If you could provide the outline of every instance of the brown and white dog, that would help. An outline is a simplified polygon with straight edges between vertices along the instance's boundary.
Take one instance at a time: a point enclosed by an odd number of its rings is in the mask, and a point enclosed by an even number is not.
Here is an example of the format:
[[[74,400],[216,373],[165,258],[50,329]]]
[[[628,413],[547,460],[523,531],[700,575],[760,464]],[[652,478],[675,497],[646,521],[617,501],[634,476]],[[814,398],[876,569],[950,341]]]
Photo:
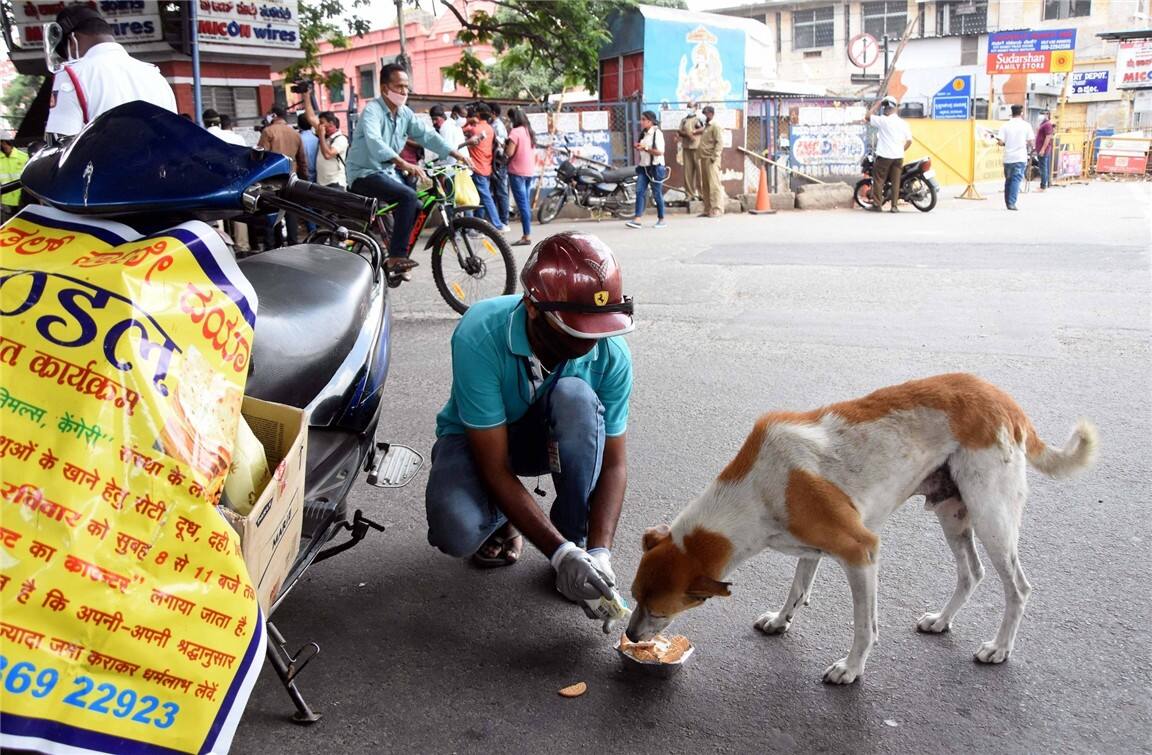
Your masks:
[[[632,588],[636,606],[626,633],[632,641],[646,640],[667,627],[676,615],[714,596],[728,596],[730,583],[721,581],[745,560],[768,547],[800,557],[791,588],[781,611],[761,614],[754,625],[768,635],[786,632],[798,608],[807,603],[820,559],[827,555],[837,560],[846,572],[854,606],[854,638],[849,654],[825,670],[824,682],[848,685],[861,675],[877,635],[876,592],[880,528],[891,513],[913,495],[924,494],[927,508],[935,512],[957,563],[957,585],[944,609],[920,617],[917,629],[937,633],[945,631],[984,575],[972,534],[983,544],[1002,582],[1006,608],[996,638],[979,646],[974,658],[983,663],[1002,663],[1011,653],[1030,588],[1017,557],[1018,530],[1027,493],[1026,465],[1053,477],[1064,477],[1089,466],[1095,458],[1097,430],[1082,419],[1062,450],[1052,449],[1039,439],[1029,418],[1005,392],[973,375],[949,373],[882,389],[865,397],[804,413],[773,412],[760,418],[736,456],[709,487],[668,525],[649,529],[643,539],[644,552]]]

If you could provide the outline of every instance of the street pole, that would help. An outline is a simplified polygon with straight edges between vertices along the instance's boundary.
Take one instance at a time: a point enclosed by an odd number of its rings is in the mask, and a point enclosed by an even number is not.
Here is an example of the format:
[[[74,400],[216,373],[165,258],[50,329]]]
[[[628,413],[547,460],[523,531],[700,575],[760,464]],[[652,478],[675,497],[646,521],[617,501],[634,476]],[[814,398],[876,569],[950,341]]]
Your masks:
[[[198,37],[198,2],[191,2],[189,15],[191,28],[189,29],[192,64],[194,107],[193,120],[203,127],[202,112],[203,112],[202,103],[200,59]]]
[[[886,81],[889,71],[889,38],[887,34],[882,35],[884,62],[884,77]]]
[[[395,0],[397,11],[397,22],[398,28],[400,52],[399,54],[400,62],[411,77],[411,68],[408,56],[406,50],[406,42],[404,12],[404,0]]]

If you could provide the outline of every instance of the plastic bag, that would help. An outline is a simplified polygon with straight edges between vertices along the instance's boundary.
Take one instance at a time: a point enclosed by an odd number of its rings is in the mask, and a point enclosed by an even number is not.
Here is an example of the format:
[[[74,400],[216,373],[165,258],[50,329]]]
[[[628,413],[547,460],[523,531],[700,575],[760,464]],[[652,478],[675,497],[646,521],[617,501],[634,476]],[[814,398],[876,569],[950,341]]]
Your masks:
[[[480,197],[477,189],[470,172],[462,172],[456,173],[455,180],[455,188],[454,203],[456,207],[480,207]]]

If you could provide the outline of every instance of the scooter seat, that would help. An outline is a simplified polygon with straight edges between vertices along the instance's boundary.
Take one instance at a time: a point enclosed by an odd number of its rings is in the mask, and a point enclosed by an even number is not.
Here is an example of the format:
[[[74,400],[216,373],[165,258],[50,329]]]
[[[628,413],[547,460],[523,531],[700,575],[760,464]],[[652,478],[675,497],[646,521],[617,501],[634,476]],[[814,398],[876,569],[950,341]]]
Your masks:
[[[619,169],[611,169],[604,171],[601,175],[601,182],[606,183],[619,183],[635,177],[635,172],[634,168],[623,168]]]
[[[240,268],[257,292],[258,307],[250,374],[245,392],[257,398],[303,408],[327,385],[354,344],[368,312],[373,282],[371,265],[359,255],[322,245],[298,245],[259,254],[239,261]]]

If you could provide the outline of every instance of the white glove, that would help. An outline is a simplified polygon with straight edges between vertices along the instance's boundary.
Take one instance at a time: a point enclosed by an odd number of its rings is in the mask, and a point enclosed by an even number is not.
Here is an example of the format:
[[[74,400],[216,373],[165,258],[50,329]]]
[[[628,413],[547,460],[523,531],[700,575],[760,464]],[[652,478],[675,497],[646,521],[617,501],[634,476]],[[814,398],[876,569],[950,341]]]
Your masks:
[[[604,579],[598,566],[587,552],[569,541],[561,545],[551,557],[550,561],[556,572],[556,588],[565,597],[575,602],[582,602],[588,600],[595,600],[602,596],[612,599],[612,588]]]
[[[589,556],[602,576],[609,586],[614,588],[616,584],[616,578],[611,565],[611,552],[606,548],[601,547],[587,550]]]

